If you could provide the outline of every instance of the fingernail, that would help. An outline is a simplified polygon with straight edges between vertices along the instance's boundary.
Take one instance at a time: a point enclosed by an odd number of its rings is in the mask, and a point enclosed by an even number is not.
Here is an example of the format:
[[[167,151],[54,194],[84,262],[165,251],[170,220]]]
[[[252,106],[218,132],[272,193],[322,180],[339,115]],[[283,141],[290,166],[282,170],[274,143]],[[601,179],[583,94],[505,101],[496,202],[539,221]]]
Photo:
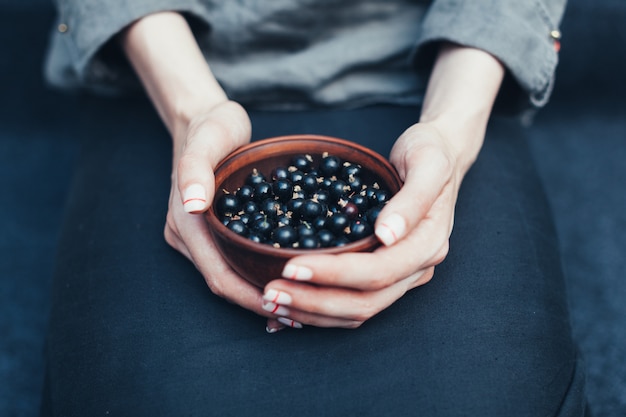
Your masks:
[[[296,321],[289,319],[285,317],[279,317],[277,320],[283,324],[289,327],[294,328],[300,329],[304,326],[302,324]]]
[[[270,334],[276,333],[277,332],[283,329],[285,327],[274,327],[266,326],[266,332]]]
[[[183,206],[185,211],[189,213],[201,211],[205,209],[206,205],[206,193],[205,189],[202,185],[198,184],[192,184],[185,189],[183,199]]]
[[[375,234],[384,245],[389,246],[393,244],[397,241],[404,235],[406,228],[406,223],[402,216],[396,213],[393,213],[386,218],[379,222],[375,230]]]
[[[290,310],[285,307],[275,303],[269,302],[266,303],[263,303],[262,309],[263,307],[263,309],[279,316],[286,316],[290,314]]]
[[[263,296],[263,300],[270,302],[283,305],[290,305],[292,302],[292,297],[287,293],[283,291],[273,290],[275,289],[268,289]]]
[[[310,280],[313,276],[313,271],[309,268],[292,264],[286,264],[282,272],[282,277],[293,280]]]

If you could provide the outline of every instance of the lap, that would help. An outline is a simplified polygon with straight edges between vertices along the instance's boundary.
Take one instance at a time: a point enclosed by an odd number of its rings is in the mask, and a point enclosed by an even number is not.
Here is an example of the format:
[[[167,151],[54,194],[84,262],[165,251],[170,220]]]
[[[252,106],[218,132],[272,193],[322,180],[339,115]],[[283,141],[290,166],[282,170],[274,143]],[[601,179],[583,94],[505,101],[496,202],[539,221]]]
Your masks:
[[[429,284],[414,290],[357,330],[305,328],[265,334],[264,319],[213,296],[192,264],[165,244],[162,235],[169,190],[170,150],[167,136],[161,130],[148,139],[139,122],[116,138],[96,137],[86,144],[73,189],[60,247],[47,352],[48,369],[45,408],[61,415],[180,415],[257,415],[264,412],[305,416],[336,415],[559,415],[580,414],[583,398],[575,348],[571,340],[563,281],[552,222],[521,128],[511,121],[493,121],[482,153],[467,177],[460,193],[450,253]],[[397,136],[418,118],[418,109],[381,107],[357,110],[284,113],[251,113],[256,138],[295,133],[329,134],[355,140],[386,154]]]

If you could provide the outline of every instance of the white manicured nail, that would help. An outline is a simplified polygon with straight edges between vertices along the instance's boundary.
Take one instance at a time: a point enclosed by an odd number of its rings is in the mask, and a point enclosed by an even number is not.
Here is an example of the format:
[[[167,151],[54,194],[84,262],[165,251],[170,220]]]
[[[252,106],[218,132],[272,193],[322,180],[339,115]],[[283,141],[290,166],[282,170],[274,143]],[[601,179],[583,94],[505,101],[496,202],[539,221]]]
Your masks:
[[[287,293],[283,291],[273,290],[275,289],[268,289],[263,296],[263,300],[270,302],[283,305],[290,305],[292,302],[292,297]]]
[[[192,184],[185,189],[183,198],[183,202],[184,210],[189,213],[195,212],[202,211],[206,208],[206,190],[202,185],[198,184]]]
[[[264,303],[262,307],[263,309],[279,316],[286,316],[290,314],[290,310],[285,307],[275,303],[269,302],[265,303]]]
[[[283,329],[283,327],[281,327],[279,328],[266,326],[266,332],[270,334],[276,333],[277,332]]]
[[[296,321],[289,319],[285,317],[279,317],[277,320],[283,324],[289,327],[294,328],[300,329],[304,326],[302,324]]]
[[[287,264],[284,268],[282,272],[282,277],[293,280],[310,280],[313,276],[313,271],[309,268],[292,264]]]
[[[406,223],[402,216],[396,213],[393,213],[386,218],[379,222],[375,230],[375,234],[384,245],[389,246],[397,242],[405,234],[406,228]]]

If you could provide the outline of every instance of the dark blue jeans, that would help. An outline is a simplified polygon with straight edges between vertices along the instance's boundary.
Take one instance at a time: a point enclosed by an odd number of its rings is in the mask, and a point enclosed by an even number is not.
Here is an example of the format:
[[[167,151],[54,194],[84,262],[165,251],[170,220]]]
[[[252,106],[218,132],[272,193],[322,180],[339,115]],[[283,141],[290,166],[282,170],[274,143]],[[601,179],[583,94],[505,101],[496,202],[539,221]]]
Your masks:
[[[266,334],[263,319],[213,295],[191,263],[165,244],[162,234],[168,198],[171,157],[169,139],[142,104],[113,112],[105,121],[94,117],[76,174],[59,251],[47,352],[47,375],[42,414],[64,416],[255,416],[263,414],[305,416],[584,416],[584,376],[571,335],[560,261],[551,217],[521,127],[513,120],[492,120],[483,150],[461,189],[449,256],[437,269],[432,282],[411,292],[357,330],[307,328]],[[418,118],[418,109],[381,106],[357,110],[280,113],[251,112],[255,138],[294,133],[328,134],[354,140],[387,154],[397,136]]]

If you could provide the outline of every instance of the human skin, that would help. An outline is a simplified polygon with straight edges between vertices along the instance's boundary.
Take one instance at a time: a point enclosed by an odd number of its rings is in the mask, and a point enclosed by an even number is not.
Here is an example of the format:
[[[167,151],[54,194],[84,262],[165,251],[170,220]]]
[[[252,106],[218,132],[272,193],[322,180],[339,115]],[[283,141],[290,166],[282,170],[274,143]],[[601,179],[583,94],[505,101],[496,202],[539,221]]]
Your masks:
[[[208,209],[214,195],[213,169],[221,159],[238,147],[250,141],[251,129],[249,118],[243,107],[229,99],[215,79],[184,18],[173,11],[150,15],[138,20],[121,33],[120,42],[172,138],[173,148],[172,183],[164,235],[167,242],[193,262],[215,294],[267,318],[267,331],[273,332],[285,327],[313,326],[355,328],[392,304],[410,290],[431,280],[435,268],[447,255],[458,191],[464,176],[475,160],[482,145],[488,120],[505,71],[501,63],[486,52],[453,44],[442,44],[431,74],[419,122],[407,128],[394,144],[389,158],[404,182],[401,189],[388,203],[380,214],[374,231],[384,245],[372,253],[353,253],[337,255],[302,255],[289,260],[283,272],[283,278],[269,282],[263,290],[252,285],[232,271],[219,254],[201,214]]]

